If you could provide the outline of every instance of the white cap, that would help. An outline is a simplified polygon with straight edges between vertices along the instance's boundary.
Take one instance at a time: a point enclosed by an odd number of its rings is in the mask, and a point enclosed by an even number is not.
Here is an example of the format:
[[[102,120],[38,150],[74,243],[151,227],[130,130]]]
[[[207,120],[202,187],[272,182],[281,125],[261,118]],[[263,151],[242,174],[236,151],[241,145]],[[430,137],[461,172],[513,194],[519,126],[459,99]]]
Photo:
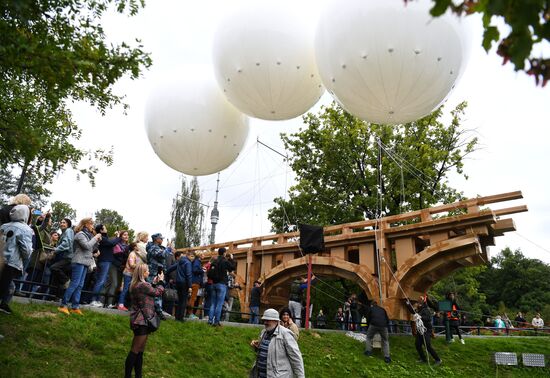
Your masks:
[[[270,320],[279,321],[279,315],[278,311],[272,308],[270,308],[265,311],[262,317],[262,320]]]

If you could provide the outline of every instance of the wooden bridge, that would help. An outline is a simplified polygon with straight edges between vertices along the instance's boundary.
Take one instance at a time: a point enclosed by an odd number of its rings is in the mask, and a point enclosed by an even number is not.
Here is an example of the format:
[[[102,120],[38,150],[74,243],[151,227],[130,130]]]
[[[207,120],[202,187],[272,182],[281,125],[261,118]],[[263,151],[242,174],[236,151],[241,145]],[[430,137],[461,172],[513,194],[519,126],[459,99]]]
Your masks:
[[[481,206],[523,198],[522,193],[519,191],[475,198],[374,220],[368,220],[332,226],[324,227],[325,250],[313,256],[313,273],[321,277],[335,276],[357,282],[371,299],[375,299],[385,307],[391,319],[407,319],[409,315],[404,303],[407,297],[414,299],[426,291],[435,283],[459,268],[478,265],[488,262],[487,246],[494,246],[494,238],[516,229],[512,218],[501,218],[507,215],[528,211],[525,205],[492,210]],[[237,262],[236,276],[238,282],[244,289],[239,292],[241,312],[248,312],[250,292],[254,281],[259,279],[264,287],[263,302],[273,307],[287,305],[291,280],[298,276],[305,276],[307,272],[307,258],[302,255],[299,248],[299,232],[263,236],[193,248],[181,249],[207,251],[205,260],[214,255],[217,248],[225,247],[232,253]],[[379,260],[376,251],[377,245],[379,249]]]

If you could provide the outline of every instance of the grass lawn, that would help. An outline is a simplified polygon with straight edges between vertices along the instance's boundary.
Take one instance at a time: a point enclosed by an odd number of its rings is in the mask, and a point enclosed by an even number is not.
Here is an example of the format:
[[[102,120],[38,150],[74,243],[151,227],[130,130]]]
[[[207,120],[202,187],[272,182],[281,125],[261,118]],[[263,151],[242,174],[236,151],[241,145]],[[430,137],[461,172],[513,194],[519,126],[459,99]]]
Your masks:
[[[13,315],[0,314],[0,332],[5,338],[0,341],[0,377],[122,377],[124,372],[124,363],[132,338],[127,317],[95,313],[84,309],[85,317],[67,316],[58,312],[54,306],[12,303]],[[550,337],[501,338],[466,338],[466,345],[455,343],[447,346],[443,337],[436,338],[433,344],[443,361],[442,367],[433,367],[418,363],[413,337],[393,336],[390,341],[393,363],[385,364],[379,350],[375,350],[374,357],[368,358],[363,355],[364,345],[340,333],[320,333],[303,331],[300,336],[299,344],[303,354],[307,377],[469,377],[550,377],[550,368],[496,367],[491,361],[493,352],[500,351],[550,354]],[[178,323],[166,320],[157,333],[150,336],[144,357],[144,375],[150,377],[246,377],[255,357],[249,345],[250,340],[258,337],[259,329],[231,327],[214,328],[198,322]]]

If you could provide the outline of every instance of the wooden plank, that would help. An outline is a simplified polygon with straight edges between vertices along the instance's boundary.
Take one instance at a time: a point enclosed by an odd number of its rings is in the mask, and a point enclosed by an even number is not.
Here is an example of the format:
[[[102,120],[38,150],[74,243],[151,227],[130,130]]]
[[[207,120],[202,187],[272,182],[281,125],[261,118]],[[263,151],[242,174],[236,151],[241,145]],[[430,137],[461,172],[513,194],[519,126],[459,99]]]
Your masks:
[[[397,265],[398,271],[405,261],[416,254],[415,238],[410,237],[408,238],[400,238],[395,240],[395,249]]]
[[[375,259],[375,247],[374,243],[363,243],[359,245],[359,264],[364,265],[372,272],[376,272]]]
[[[345,247],[341,246],[339,247],[330,248],[330,256],[333,257],[339,258],[345,260]]]
[[[501,209],[495,210],[493,210],[493,213],[497,216],[508,215],[516,213],[527,212],[529,208],[525,205],[520,205],[522,206],[518,206]]]

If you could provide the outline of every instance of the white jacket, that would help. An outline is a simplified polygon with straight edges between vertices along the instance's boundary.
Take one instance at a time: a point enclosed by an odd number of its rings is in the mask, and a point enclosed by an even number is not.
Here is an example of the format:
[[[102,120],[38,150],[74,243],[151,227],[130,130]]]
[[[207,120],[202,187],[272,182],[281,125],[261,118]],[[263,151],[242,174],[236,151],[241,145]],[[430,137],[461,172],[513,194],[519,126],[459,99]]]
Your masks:
[[[282,326],[278,325],[274,332],[268,349],[267,364],[267,378],[290,378],[295,377],[300,378],[304,378],[305,374],[302,356],[292,331]],[[263,329],[260,335],[260,341],[267,330]]]

